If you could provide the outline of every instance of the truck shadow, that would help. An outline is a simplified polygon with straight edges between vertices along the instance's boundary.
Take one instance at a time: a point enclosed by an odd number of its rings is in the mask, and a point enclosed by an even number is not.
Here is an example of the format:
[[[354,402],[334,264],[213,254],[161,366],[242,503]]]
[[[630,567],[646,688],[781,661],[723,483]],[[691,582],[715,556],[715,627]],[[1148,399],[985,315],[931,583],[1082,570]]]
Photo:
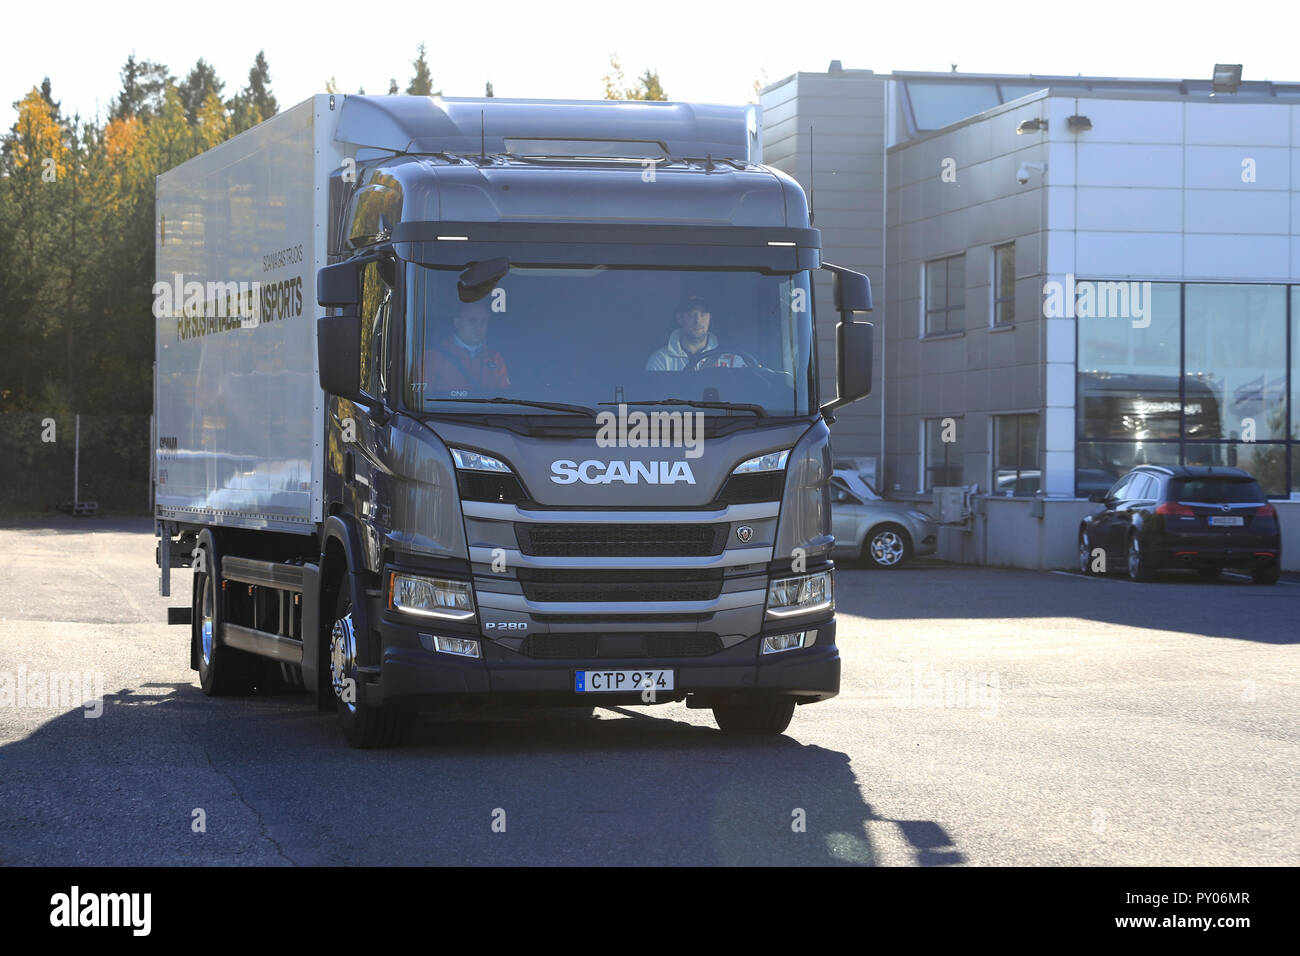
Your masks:
[[[327,865],[620,865],[869,866],[882,862],[871,836],[886,826],[902,837],[912,857],[888,862],[938,866],[965,862],[950,835],[935,821],[890,819],[874,812],[845,753],[799,742],[799,723],[816,721],[816,707],[798,710],[787,734],[776,738],[730,738],[687,719],[684,707],[601,708],[595,717],[576,717],[555,709],[469,717],[423,717],[410,728],[404,746],[382,751],[353,751],[342,739],[334,715],[317,713],[305,694],[210,700],[191,684],[146,684],[104,695],[102,716],[90,721],[81,707],[67,711],[0,749],[0,861],[6,865],[290,864]],[[203,810],[204,832],[193,831],[196,810]]]

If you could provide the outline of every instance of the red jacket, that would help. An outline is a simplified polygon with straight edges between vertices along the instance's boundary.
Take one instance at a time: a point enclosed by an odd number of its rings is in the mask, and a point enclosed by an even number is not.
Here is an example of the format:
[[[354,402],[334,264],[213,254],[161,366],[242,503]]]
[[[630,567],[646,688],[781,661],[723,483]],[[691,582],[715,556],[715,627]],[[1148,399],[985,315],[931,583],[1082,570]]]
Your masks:
[[[426,385],[424,395],[431,398],[456,397],[452,392],[479,392],[474,397],[491,397],[499,391],[511,387],[507,367],[500,353],[486,346],[473,355],[452,338],[447,338],[435,349],[426,350],[424,368]]]

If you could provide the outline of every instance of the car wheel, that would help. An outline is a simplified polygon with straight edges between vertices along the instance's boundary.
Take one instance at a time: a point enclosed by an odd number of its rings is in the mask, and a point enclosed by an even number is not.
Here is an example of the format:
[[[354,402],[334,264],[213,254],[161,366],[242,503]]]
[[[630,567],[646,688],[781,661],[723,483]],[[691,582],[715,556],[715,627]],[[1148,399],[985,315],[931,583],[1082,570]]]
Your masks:
[[[403,713],[395,706],[376,706],[368,702],[360,681],[357,660],[356,634],[353,627],[349,586],[345,580],[340,582],[334,621],[329,640],[330,680],[342,729],[349,744],[360,749],[389,747],[399,742]]]
[[[715,720],[723,734],[730,735],[775,735],[783,733],[789,725],[795,705],[793,697],[782,697],[764,701],[751,703],[718,705],[712,708]]]
[[[1280,569],[1278,564],[1275,562],[1268,565],[1256,568],[1252,570],[1252,579],[1256,584],[1267,585],[1273,585],[1278,582],[1280,574]]]
[[[911,552],[911,543],[906,531],[899,526],[890,524],[871,529],[864,542],[861,558],[863,562],[872,567],[884,570],[892,570],[902,565]]]
[[[1141,547],[1137,532],[1130,532],[1127,553],[1127,569],[1130,580],[1137,581],[1150,581],[1155,573],[1145,552]]]
[[[1202,567],[1197,569],[1197,573],[1200,578],[1209,580],[1219,578],[1222,572],[1222,567],[1212,566],[1214,567]]]
[[[1078,559],[1079,571],[1086,575],[1101,574],[1105,571],[1094,572],[1092,566],[1093,562],[1092,547],[1087,529],[1081,528],[1078,537]],[[1104,555],[1102,568],[1105,569]]]

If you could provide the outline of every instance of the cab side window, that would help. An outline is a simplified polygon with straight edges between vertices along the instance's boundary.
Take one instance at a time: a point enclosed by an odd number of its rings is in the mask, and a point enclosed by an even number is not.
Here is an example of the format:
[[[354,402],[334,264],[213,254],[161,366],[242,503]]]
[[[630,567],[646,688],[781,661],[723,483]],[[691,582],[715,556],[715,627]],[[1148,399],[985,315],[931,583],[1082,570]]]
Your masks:
[[[392,300],[392,290],[382,278],[378,264],[373,261],[365,266],[362,279],[360,363],[360,381],[364,392],[374,398],[384,398],[387,386],[386,337],[388,331]]]

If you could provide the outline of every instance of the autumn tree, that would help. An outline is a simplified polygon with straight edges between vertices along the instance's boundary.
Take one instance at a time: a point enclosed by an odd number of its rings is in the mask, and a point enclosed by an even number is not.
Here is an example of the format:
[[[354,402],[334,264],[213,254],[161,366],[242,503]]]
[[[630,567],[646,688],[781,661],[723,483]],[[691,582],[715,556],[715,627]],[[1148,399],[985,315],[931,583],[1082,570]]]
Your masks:
[[[621,63],[617,54],[612,52],[609,58],[611,71],[603,77],[604,91],[604,98],[612,100],[667,100],[668,96],[662,86],[657,72],[647,68],[641,76],[637,78],[633,86],[627,85]]]

